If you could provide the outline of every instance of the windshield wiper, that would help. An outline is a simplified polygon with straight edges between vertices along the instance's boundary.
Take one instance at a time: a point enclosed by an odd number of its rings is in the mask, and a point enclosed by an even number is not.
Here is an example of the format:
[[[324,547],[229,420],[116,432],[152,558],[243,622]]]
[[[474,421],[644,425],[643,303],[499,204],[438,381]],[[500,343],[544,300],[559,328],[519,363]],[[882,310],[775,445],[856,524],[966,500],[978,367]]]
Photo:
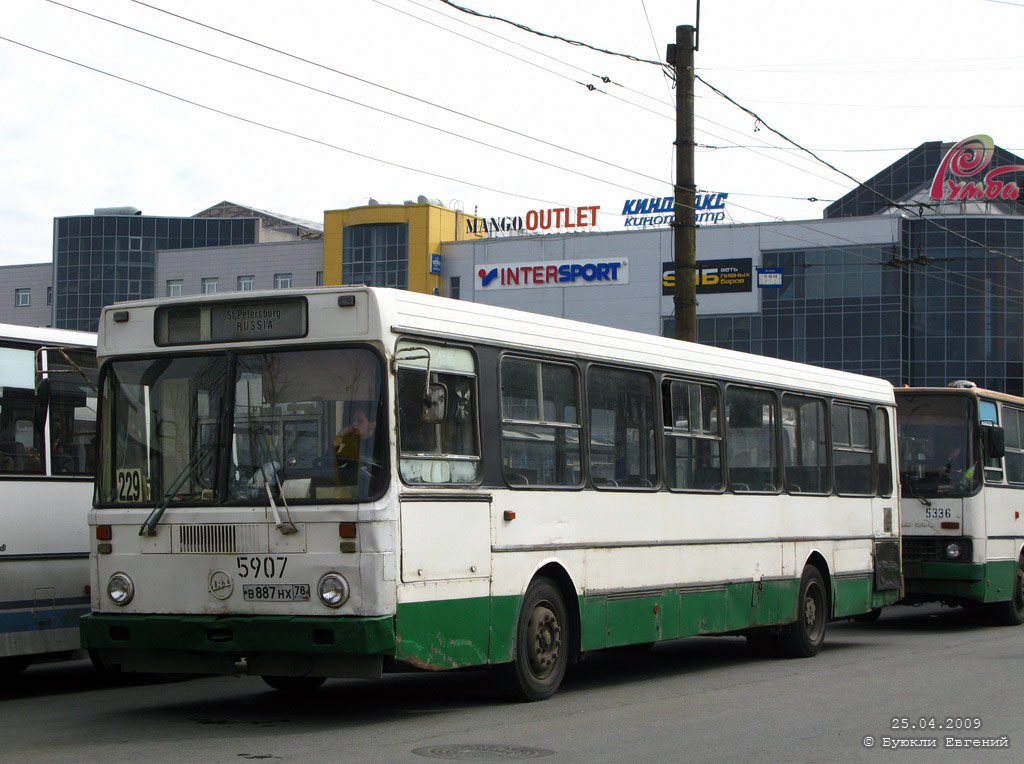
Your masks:
[[[928,507],[932,506],[931,502],[916,492],[910,479],[910,476],[903,474],[905,475],[901,475],[901,482],[907,489],[911,496],[915,498],[924,505]]]
[[[139,536],[155,536],[157,532],[157,526],[168,505],[179,489],[195,472],[205,459],[214,449],[216,444],[208,443],[201,446],[182,470],[175,478],[152,511],[140,527]]]

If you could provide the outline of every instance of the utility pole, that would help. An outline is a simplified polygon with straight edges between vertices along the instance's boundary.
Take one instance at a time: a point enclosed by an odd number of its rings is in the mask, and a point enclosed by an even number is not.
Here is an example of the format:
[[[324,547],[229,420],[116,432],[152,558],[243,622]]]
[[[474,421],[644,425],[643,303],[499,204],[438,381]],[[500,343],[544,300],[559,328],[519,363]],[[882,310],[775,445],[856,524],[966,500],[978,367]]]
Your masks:
[[[668,63],[674,66],[676,78],[676,179],[674,193],[674,209],[673,238],[675,276],[674,301],[675,323],[675,338],[695,342],[697,338],[696,299],[696,189],[694,175],[694,76],[695,27],[688,25],[676,27],[676,43],[668,48]]]

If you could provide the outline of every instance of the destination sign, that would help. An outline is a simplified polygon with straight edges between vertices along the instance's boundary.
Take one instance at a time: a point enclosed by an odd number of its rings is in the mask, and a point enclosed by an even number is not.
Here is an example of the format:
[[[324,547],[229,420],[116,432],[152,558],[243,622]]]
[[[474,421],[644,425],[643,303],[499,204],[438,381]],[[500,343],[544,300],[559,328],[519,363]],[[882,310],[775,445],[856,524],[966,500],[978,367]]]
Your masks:
[[[293,338],[306,336],[306,304],[304,299],[296,300],[280,300],[212,305],[210,311],[210,341],[237,341]]]
[[[307,304],[304,298],[253,300],[195,305],[165,306],[158,309],[154,320],[157,345],[177,345],[219,342],[236,342],[260,340],[274,340],[304,337],[307,332]]]

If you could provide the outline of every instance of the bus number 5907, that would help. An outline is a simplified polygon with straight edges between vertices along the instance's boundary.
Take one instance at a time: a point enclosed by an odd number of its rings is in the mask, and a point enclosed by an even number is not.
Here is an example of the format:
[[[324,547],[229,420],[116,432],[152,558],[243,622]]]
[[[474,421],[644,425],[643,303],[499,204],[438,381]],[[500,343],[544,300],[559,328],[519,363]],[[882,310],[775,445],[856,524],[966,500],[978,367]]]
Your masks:
[[[236,561],[239,578],[283,578],[288,557],[284,556],[237,556]]]

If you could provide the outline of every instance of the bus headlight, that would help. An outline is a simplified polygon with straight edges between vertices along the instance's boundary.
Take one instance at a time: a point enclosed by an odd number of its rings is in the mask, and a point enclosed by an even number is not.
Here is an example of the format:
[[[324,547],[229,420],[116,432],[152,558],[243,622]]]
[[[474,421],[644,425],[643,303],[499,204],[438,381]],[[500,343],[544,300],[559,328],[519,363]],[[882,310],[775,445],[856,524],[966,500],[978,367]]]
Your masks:
[[[956,560],[960,558],[963,553],[963,548],[960,542],[955,542],[955,541],[947,544],[945,548],[945,555],[947,559]]]
[[[132,599],[134,595],[134,584],[128,575],[123,573],[115,573],[109,578],[107,586],[107,592],[108,596],[113,603],[119,606],[127,605]]]
[[[341,606],[348,600],[350,592],[350,588],[345,578],[339,574],[333,573],[329,573],[322,576],[318,584],[318,594],[321,601],[328,607],[337,608]]]

